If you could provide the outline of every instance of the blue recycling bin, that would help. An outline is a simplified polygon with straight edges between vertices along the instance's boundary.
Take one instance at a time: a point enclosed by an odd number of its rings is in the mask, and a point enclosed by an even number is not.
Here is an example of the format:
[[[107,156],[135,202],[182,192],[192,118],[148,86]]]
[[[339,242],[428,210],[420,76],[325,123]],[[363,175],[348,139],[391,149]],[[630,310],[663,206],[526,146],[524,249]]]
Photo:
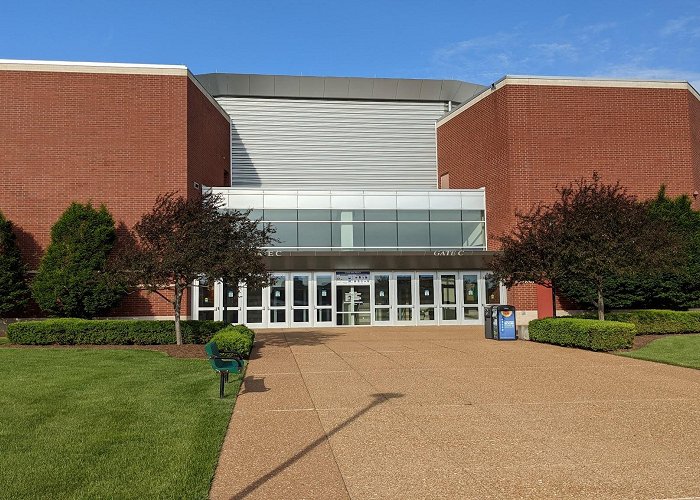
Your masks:
[[[485,336],[487,339],[502,340],[516,340],[517,336],[516,321],[515,316],[516,310],[514,306],[508,305],[490,305],[485,307],[484,315],[485,323]]]
[[[495,323],[493,335],[495,340],[517,340],[516,317],[516,310],[514,306],[508,305],[499,305],[494,308]]]

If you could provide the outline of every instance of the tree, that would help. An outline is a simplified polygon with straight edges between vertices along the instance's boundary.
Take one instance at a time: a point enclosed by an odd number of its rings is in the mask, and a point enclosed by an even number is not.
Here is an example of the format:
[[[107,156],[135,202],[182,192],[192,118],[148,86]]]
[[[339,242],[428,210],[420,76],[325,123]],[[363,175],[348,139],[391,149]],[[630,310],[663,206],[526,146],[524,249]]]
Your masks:
[[[13,224],[0,211],[0,318],[19,313],[27,304],[29,297],[29,290],[26,281],[26,268],[22,261],[20,252],[13,229]]]
[[[555,280],[559,289],[568,297],[574,289],[579,299],[597,307],[599,319],[604,320],[606,284],[611,277],[631,276],[649,269],[669,269],[676,261],[678,241],[669,231],[666,224],[649,216],[647,206],[628,193],[619,183],[605,184],[595,172],[591,180],[581,179],[564,187],[557,188],[558,198],[553,204],[540,206],[535,211],[544,222],[530,227],[521,214],[518,218],[524,234],[516,237],[508,249],[510,255],[521,251],[525,256],[495,259],[497,274],[508,283],[512,284],[535,280],[539,275],[542,280]],[[541,228],[546,224],[552,225],[548,231]]]
[[[611,275],[606,278],[603,286],[606,299],[606,306],[614,308],[659,308],[684,309],[700,306],[700,281],[696,280],[700,273],[700,212],[693,210],[690,198],[686,194],[670,199],[666,194],[665,187],[662,185],[656,198],[644,203],[653,224],[660,224],[666,227],[669,232],[679,243],[675,251],[674,265],[657,268],[640,269],[627,275]],[[568,297],[578,302],[586,301],[593,291],[591,283],[568,283],[565,292]]]
[[[111,308],[121,299],[125,289],[107,272],[107,263],[116,238],[114,221],[104,204],[97,210],[90,203],[82,204],[73,202],[51,229],[51,241],[40,263],[37,274],[32,283],[32,294],[39,307],[45,312],[54,316],[91,318]]]
[[[184,293],[197,279],[205,279],[209,284],[222,279],[237,291],[240,282],[250,287],[266,286],[269,282],[269,275],[263,260],[261,248],[271,244],[273,230],[270,226],[248,218],[248,213],[223,210],[220,197],[208,193],[200,197],[187,199],[168,193],[157,198],[151,211],[143,216],[133,229],[133,245],[126,245],[122,251],[125,258],[120,259],[120,266],[129,278],[132,288],[143,289],[156,294],[173,306],[176,338],[178,345],[182,344],[180,321]]]
[[[558,232],[561,226],[560,215],[545,205],[540,205],[528,213],[516,213],[517,223],[512,233],[498,237],[502,250],[492,259],[491,268],[495,279],[502,282],[509,288],[519,283],[530,282],[551,288],[554,315],[556,318],[556,284],[564,277],[567,270],[567,247],[559,237]]]

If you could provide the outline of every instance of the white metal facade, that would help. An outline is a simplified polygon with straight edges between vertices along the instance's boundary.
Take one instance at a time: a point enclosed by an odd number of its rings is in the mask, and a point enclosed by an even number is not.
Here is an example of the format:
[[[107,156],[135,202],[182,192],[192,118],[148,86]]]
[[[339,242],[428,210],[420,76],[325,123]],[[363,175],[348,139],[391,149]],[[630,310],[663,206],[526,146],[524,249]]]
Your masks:
[[[232,186],[237,187],[256,187],[270,189],[320,189],[339,188],[353,190],[398,189],[433,189],[437,188],[435,122],[447,112],[447,102],[384,101],[237,97],[218,97],[217,101],[231,117],[231,138]]]

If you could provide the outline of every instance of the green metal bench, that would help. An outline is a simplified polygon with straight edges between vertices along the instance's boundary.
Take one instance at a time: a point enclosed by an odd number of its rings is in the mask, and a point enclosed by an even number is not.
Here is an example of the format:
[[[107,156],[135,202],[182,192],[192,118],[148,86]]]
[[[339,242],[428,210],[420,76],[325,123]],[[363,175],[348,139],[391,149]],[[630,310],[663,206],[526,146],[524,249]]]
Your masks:
[[[215,372],[220,373],[220,398],[224,398],[224,387],[229,378],[229,373],[241,373],[243,366],[243,357],[235,353],[224,352],[220,352],[215,342],[210,342],[205,345],[205,350],[211,365]]]

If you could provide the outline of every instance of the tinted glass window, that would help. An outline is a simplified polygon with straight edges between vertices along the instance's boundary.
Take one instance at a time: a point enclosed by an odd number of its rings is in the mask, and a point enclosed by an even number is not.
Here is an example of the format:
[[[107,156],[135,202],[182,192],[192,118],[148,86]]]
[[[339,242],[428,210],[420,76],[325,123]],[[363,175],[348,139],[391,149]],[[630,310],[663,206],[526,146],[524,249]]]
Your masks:
[[[297,247],[297,223],[293,222],[286,223],[273,223],[272,226],[277,230],[272,236],[279,241],[273,245],[275,246],[288,247]]]
[[[365,242],[364,233],[364,223],[344,223],[334,222],[332,225],[332,247],[363,247]]]
[[[491,304],[498,304],[501,302],[500,295],[500,288],[499,283],[494,280],[492,275],[488,274],[485,278],[486,290],[486,303]]]
[[[461,221],[461,211],[457,210],[430,210],[430,221]]]
[[[478,246],[485,246],[484,224],[480,222],[474,223],[462,223],[463,237],[463,246],[467,247]]]
[[[331,210],[332,220],[337,221],[364,221],[364,210]]]
[[[393,221],[397,219],[397,215],[395,210],[365,210],[365,220],[370,221]]]
[[[478,284],[477,275],[464,275],[463,278],[463,295],[465,304],[476,304],[479,302],[478,293]]]
[[[430,223],[430,229],[431,247],[462,247],[462,238],[461,223]]]
[[[412,305],[412,275],[400,275],[396,277],[397,297],[397,305]]]
[[[398,210],[398,220],[403,221],[429,221],[429,210]]]
[[[331,247],[331,223],[315,222],[310,222],[308,223],[298,223],[298,247]]]
[[[397,227],[396,223],[365,223],[365,245],[368,247],[397,247]]]
[[[375,285],[374,289],[375,299],[375,305],[390,305],[389,296],[389,275],[375,275]]]
[[[484,211],[480,210],[462,210],[462,221],[484,221]]]
[[[298,221],[330,221],[330,210],[317,210],[298,210]]]
[[[406,222],[398,224],[398,247],[430,247],[430,230],[429,223],[425,222],[410,223]]]
[[[297,210],[268,209],[264,210],[264,219],[267,221],[297,221]]]

